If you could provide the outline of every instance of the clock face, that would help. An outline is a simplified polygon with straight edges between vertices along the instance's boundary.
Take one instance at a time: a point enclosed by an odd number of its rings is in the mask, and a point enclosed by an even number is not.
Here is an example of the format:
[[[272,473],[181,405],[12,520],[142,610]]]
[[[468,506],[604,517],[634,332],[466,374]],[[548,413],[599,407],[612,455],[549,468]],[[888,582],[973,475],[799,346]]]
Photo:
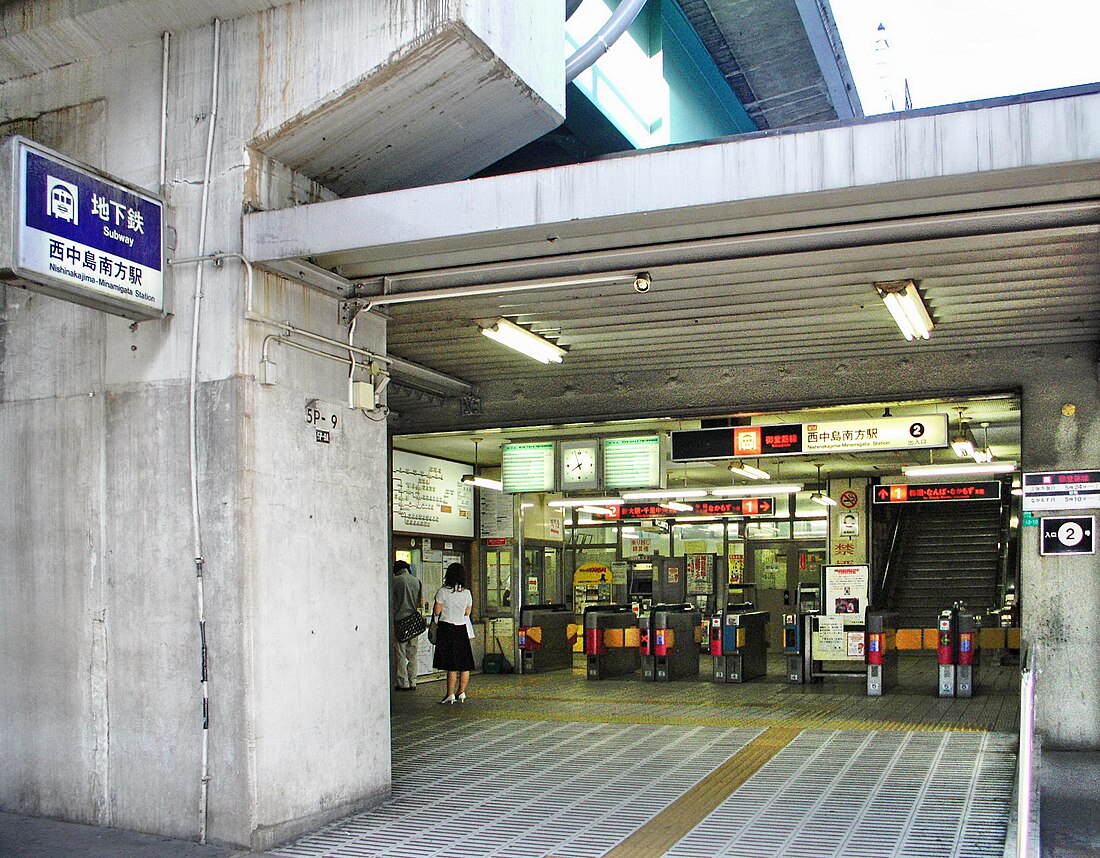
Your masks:
[[[595,487],[597,483],[596,450],[595,445],[583,445],[563,445],[562,450],[561,468],[562,486],[572,488]]]

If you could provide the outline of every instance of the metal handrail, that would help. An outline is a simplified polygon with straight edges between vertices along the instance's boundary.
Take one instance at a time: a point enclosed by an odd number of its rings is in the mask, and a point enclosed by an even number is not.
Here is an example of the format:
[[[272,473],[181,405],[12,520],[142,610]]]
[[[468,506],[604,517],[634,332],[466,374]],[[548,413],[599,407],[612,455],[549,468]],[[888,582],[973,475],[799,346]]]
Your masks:
[[[1034,706],[1035,694],[1034,647],[1027,646],[1021,661],[1019,749],[1018,756],[1017,791],[1017,817],[1016,850],[1017,858],[1028,858],[1029,848],[1031,797],[1033,776]]]
[[[875,597],[878,603],[883,607],[887,607],[887,583],[891,568],[894,558],[894,554],[903,518],[900,510],[899,510],[892,535],[882,578],[879,587],[879,592]]]

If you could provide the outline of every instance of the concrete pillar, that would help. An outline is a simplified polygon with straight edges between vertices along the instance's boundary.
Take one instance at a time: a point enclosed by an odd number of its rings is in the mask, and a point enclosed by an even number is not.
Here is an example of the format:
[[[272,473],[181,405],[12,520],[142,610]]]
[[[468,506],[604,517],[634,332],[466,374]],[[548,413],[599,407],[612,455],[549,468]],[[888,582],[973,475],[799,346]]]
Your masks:
[[[196,265],[170,269],[166,319],[138,324],[13,287],[0,287],[0,484],[8,501],[0,511],[0,713],[0,809],[185,838],[199,837],[202,728],[199,619],[190,496],[188,408]],[[261,387],[256,378],[264,338],[279,329],[244,320],[245,268],[232,259],[217,267],[204,263],[196,397],[198,477],[209,679],[209,840],[259,849],[382,799],[390,790],[386,425],[381,415],[348,408],[348,367],[277,343],[269,346],[279,383]],[[255,148],[267,141],[317,142],[343,117],[368,112],[379,91],[415,115],[417,91],[394,89],[409,68],[386,69],[388,59],[421,50],[418,68],[445,77],[446,67],[429,63],[433,42],[465,56],[470,50],[495,70],[494,98],[509,102],[511,120],[494,131],[502,146],[517,148],[560,120],[553,68],[561,66],[561,3],[536,4],[513,21],[468,2],[291,2],[225,22],[221,28],[220,99],[210,181],[208,238],[198,246],[212,69],[213,25],[173,33],[169,80],[167,182],[159,189],[161,40],[131,45],[61,40],[62,29],[111,33],[121,5],[78,0],[56,16],[34,16],[36,3],[25,0],[24,28],[73,52],[25,75],[0,81],[0,134],[21,133],[162,195],[169,206],[169,257],[239,251],[242,210],[332,199],[337,194],[315,175]],[[338,298],[271,275],[256,275],[256,312],[344,342]],[[362,319],[355,345],[384,354],[386,328],[380,319]],[[345,191],[355,170],[347,146],[323,162]],[[307,405],[337,419],[325,444],[306,420]],[[390,129],[391,153],[411,157],[419,138]],[[444,121],[479,123],[456,108]],[[532,44],[554,45],[552,62]],[[466,152],[470,142],[438,134]]]

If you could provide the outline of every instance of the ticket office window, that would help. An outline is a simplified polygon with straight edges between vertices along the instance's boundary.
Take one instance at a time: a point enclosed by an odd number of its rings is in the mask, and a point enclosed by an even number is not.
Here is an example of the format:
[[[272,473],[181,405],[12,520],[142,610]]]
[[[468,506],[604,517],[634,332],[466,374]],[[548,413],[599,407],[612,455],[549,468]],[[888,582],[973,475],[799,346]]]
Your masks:
[[[486,613],[491,616],[510,616],[512,612],[512,593],[513,553],[511,547],[486,549],[484,566],[485,574],[485,595]]]

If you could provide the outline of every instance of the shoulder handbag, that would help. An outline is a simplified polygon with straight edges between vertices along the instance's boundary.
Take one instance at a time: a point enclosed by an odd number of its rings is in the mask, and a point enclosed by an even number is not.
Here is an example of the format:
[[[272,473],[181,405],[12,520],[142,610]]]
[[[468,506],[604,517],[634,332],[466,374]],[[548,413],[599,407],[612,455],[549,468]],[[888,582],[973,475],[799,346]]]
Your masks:
[[[420,635],[427,628],[427,624],[423,616],[417,611],[395,622],[395,633],[398,640],[403,643],[408,641]]]
[[[430,644],[435,645],[436,641],[438,624],[438,617],[433,614],[432,619],[427,628],[427,636]]]

